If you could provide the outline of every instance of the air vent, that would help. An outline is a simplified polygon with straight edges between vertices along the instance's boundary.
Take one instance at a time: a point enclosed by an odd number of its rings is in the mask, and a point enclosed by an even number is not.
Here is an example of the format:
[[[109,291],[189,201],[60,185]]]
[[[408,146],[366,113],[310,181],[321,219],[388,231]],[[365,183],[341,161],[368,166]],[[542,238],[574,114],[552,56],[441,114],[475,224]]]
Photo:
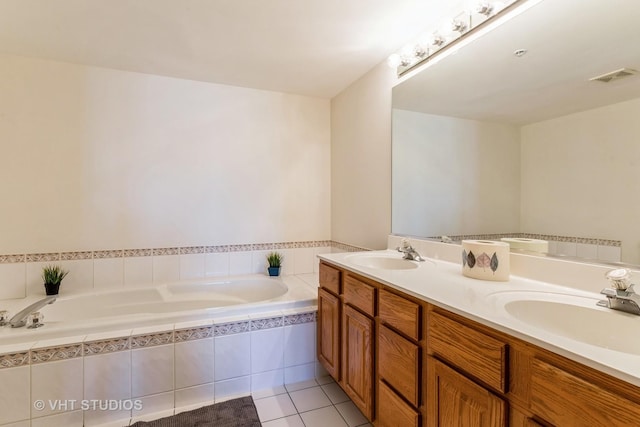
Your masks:
[[[588,79],[591,81],[598,81],[606,83],[626,77],[634,75],[638,72],[632,69],[622,68],[599,76]]]

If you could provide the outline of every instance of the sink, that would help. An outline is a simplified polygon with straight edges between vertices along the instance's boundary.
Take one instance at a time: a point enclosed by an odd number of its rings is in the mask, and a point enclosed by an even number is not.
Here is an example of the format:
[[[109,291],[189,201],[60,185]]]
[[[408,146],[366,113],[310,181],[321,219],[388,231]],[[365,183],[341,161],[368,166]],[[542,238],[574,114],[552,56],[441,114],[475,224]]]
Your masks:
[[[402,258],[400,254],[396,255],[386,254],[357,254],[348,257],[349,261],[358,266],[369,268],[389,270],[409,270],[418,268],[420,263],[416,261],[406,260]]]
[[[640,355],[640,340],[633,339],[630,334],[637,330],[640,325],[640,316],[634,315],[597,306],[598,298],[585,297],[565,294],[538,292],[501,292],[490,296],[498,306],[508,316],[531,327],[592,346],[636,355]]]

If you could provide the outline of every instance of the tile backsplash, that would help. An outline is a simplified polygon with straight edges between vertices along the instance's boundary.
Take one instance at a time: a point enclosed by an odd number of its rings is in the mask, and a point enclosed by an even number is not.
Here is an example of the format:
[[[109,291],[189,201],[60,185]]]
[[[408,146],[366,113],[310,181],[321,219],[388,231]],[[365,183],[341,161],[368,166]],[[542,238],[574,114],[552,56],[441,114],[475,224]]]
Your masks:
[[[50,253],[18,254],[0,255],[0,299],[22,298],[32,294],[44,294],[41,277],[42,267],[53,262],[70,272],[63,283],[65,293],[71,293],[95,290],[101,291],[126,287],[136,287],[185,280],[262,273],[266,271],[266,254],[274,249],[285,255],[281,273],[285,275],[311,273],[317,271],[317,254],[335,251],[355,251],[367,249],[328,240],[312,241],[227,245],[129,249]]]

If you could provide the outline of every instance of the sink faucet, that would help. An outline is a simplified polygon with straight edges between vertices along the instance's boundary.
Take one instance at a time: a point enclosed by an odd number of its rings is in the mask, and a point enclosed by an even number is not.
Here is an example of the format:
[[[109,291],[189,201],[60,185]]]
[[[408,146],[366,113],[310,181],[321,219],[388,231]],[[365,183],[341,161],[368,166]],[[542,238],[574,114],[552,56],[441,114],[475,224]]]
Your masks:
[[[634,285],[630,283],[630,272],[626,269],[615,269],[607,272],[604,277],[611,281],[612,287],[603,289],[600,293],[606,296],[607,300],[599,301],[598,305],[612,309],[622,311],[640,316],[640,295],[633,290]]]
[[[56,301],[58,295],[51,295],[53,296],[48,296],[30,305],[22,310],[11,318],[9,322],[12,328],[16,328],[25,326],[28,315],[38,310],[46,305],[51,304]]]
[[[420,254],[412,247],[407,239],[402,239],[402,246],[396,248],[399,252],[404,253],[403,259],[418,261],[424,261],[424,258],[420,256]]]

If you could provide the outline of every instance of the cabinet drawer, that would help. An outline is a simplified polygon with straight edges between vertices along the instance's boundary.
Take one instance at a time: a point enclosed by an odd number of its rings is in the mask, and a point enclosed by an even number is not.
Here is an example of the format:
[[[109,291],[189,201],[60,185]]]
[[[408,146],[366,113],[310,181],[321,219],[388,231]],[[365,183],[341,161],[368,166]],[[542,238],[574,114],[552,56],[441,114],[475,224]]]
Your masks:
[[[378,367],[379,377],[383,379],[412,404],[416,407],[420,405],[419,388],[419,382],[420,378],[419,371],[420,350],[419,347],[383,325],[381,325],[379,330],[378,353]]]
[[[326,264],[321,263],[319,267],[319,283],[321,287],[325,288],[335,294],[339,295],[341,291],[340,286],[340,279],[341,271]]]
[[[503,342],[435,312],[430,312],[428,320],[428,345],[429,351],[481,381],[499,391],[506,393],[507,344]]]
[[[417,427],[420,425],[419,420],[419,413],[409,406],[399,397],[383,382],[379,380],[379,395],[377,425],[379,427],[395,427],[399,426],[406,427]]]
[[[546,421],[556,425],[622,426],[637,425],[640,414],[640,406],[622,397],[539,359],[533,359],[532,364],[531,395],[531,411]]]
[[[421,339],[420,327],[421,309],[420,305],[402,297],[385,290],[380,290],[379,297],[379,318],[385,323],[411,338],[417,341]]]
[[[374,306],[375,302],[375,294],[376,288],[373,286],[363,282],[350,275],[346,275],[344,282],[344,286],[343,293],[344,303],[349,304],[359,309],[370,316],[375,316]]]

